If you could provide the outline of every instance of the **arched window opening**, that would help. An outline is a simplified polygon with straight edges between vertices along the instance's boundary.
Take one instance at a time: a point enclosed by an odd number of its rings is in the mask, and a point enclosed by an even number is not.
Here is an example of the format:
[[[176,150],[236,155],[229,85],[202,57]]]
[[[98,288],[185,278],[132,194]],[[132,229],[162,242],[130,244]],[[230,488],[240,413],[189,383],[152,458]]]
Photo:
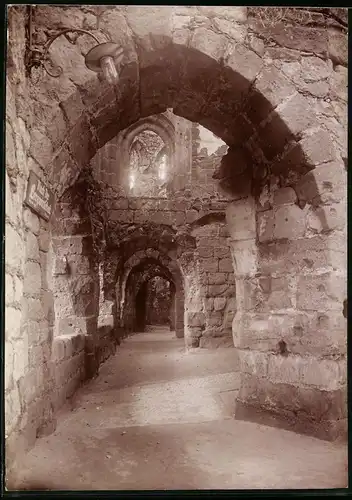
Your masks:
[[[168,153],[167,146],[163,140],[156,132],[146,129],[136,135],[130,147],[129,178],[130,195],[134,196],[157,197],[166,197],[166,185],[168,177],[167,173],[168,157]]]

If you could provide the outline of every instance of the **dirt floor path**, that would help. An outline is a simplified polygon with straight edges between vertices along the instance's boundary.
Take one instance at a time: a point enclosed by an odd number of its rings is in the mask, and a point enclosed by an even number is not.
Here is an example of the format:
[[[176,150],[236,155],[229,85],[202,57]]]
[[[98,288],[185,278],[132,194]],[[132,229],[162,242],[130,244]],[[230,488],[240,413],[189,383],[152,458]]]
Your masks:
[[[235,398],[240,385],[234,348],[185,352],[182,339],[176,339],[173,333],[159,330],[138,334],[123,341],[116,354],[103,365],[97,378],[89,382],[77,392],[73,401],[60,414],[56,431],[52,435],[38,439],[35,446],[23,460],[15,489],[89,490],[230,489],[330,488],[347,487],[347,446],[327,442],[286,431],[241,421],[234,420]]]

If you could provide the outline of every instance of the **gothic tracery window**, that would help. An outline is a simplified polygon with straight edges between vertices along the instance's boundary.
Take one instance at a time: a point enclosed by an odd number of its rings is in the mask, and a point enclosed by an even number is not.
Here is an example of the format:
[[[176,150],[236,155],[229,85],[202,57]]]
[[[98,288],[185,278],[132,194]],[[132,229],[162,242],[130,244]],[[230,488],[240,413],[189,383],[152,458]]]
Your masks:
[[[151,130],[145,129],[135,137],[130,148],[129,181],[130,193],[134,196],[150,196],[165,197],[169,171],[169,160],[168,149],[162,138],[156,133]]]

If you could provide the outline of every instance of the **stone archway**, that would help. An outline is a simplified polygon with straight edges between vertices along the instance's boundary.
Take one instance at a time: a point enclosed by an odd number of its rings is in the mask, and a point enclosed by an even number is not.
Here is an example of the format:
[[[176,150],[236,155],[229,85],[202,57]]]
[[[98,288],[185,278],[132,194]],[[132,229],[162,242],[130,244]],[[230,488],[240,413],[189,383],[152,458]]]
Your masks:
[[[172,260],[169,256],[162,253],[152,248],[148,248],[137,252],[133,255],[124,263],[123,272],[117,282],[116,287],[116,299],[118,304],[117,309],[120,320],[120,326],[121,328],[124,316],[124,309],[126,301],[127,285],[130,275],[134,273],[143,272],[148,265],[151,266],[151,275],[156,272],[160,273],[167,279],[175,285],[175,329],[176,335],[179,339],[184,336],[184,289],[182,272],[177,262]]]
[[[16,75],[25,75],[22,57],[14,57],[25,52],[25,16],[21,9],[15,11],[10,23],[16,38],[8,56],[12,63],[8,89],[9,143],[16,140],[16,166],[21,165],[21,177],[9,160],[8,175],[9,232],[17,242],[26,228],[39,234],[39,222],[24,213],[25,222],[18,220],[17,209],[22,210],[24,179],[31,167],[55,189],[58,196],[70,186],[98,149],[119,132],[140,119],[172,108],[175,113],[209,128],[230,146],[216,177],[233,195],[227,213],[236,277],[238,308],[233,330],[237,348],[241,351],[243,377],[240,398],[244,414],[259,412],[279,419],[284,426],[288,415],[295,426],[304,426],[306,432],[334,438],[346,424],[346,412],[342,402],[346,387],[345,361],[346,349],[346,331],[341,304],[346,295],[345,209],[346,191],[345,149],[339,137],[339,121],[345,123],[347,71],[330,58],[329,33],[324,29],[317,42],[304,46],[303,32],[291,33],[290,45],[284,54],[279,45],[274,52],[248,20],[246,8],[208,7],[166,7],[162,9],[124,6],[99,11],[99,29],[126,48],[127,61],[118,89],[96,79],[84,66],[82,54],[88,49],[83,38],[75,48],[66,40],[61,41],[51,50],[52,60],[66,68],[58,81],[45,76],[37,86]],[[63,17],[55,14],[61,8],[67,25],[82,26],[87,22],[85,11],[73,6],[69,16],[64,7],[36,7],[35,21],[41,36],[49,24],[53,29],[61,25]],[[291,297],[285,305],[276,302],[278,287]],[[23,275],[23,269],[14,271],[15,263],[9,258],[10,279]],[[288,356],[281,356],[275,347],[282,341],[286,342]],[[90,21],[93,31],[98,25],[97,12],[92,8]],[[29,311],[24,311],[22,320],[25,325]],[[17,314],[11,305],[8,315]],[[300,418],[302,407],[307,417]],[[307,64],[315,69],[308,73]],[[343,124],[341,136],[347,130]]]

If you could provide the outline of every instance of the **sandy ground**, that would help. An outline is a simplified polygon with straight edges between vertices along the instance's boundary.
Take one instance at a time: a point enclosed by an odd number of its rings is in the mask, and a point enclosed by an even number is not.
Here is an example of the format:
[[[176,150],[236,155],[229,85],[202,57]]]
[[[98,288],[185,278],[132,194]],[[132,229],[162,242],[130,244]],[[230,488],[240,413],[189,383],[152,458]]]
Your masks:
[[[60,412],[57,429],[52,435],[38,439],[35,446],[23,459],[16,477],[7,482],[7,489],[96,490],[254,489],[311,488],[345,488],[347,484],[347,446],[328,442],[282,430],[251,423],[234,420],[235,400],[240,383],[234,348],[185,352],[182,339],[176,339],[173,333],[159,330],[138,334],[123,341],[116,354],[101,367],[99,376],[85,385],[77,392],[73,401]]]

